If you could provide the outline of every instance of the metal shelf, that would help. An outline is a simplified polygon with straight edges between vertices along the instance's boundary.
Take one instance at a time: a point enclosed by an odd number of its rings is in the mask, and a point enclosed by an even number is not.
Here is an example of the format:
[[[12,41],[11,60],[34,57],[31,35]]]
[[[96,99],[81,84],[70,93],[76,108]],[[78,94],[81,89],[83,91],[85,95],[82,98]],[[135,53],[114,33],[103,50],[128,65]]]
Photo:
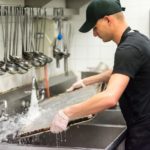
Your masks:
[[[6,6],[10,5],[8,6],[12,5],[10,6],[19,5],[24,6],[24,0],[0,0],[0,5],[8,5]]]

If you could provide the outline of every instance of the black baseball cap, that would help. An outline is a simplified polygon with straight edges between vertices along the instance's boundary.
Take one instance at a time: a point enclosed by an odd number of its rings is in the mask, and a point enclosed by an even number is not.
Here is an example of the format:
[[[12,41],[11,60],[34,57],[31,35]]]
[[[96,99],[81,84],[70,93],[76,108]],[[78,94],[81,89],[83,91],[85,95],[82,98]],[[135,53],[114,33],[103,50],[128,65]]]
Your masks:
[[[123,7],[121,7],[120,0],[93,0],[88,6],[86,12],[86,20],[84,24],[83,24],[79,30],[79,31],[84,33],[89,31],[90,30],[95,26],[97,21],[101,18],[102,18],[107,15],[111,15],[125,10],[125,8]]]

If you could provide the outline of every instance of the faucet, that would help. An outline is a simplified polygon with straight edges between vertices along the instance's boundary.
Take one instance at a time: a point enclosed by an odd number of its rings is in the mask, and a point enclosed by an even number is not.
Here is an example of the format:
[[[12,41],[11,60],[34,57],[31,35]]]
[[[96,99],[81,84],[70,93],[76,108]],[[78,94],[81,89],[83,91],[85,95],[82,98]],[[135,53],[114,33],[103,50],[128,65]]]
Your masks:
[[[32,90],[35,90],[33,89],[37,90],[38,89],[38,85],[35,77],[33,77],[32,80]]]
[[[39,102],[44,100],[45,98],[45,90],[43,89],[39,89],[38,84],[35,77],[33,77],[32,80],[32,91],[31,92],[34,90],[36,90],[36,95]]]
[[[7,100],[4,100],[0,102],[0,121],[4,121],[8,120],[7,107],[8,109]]]

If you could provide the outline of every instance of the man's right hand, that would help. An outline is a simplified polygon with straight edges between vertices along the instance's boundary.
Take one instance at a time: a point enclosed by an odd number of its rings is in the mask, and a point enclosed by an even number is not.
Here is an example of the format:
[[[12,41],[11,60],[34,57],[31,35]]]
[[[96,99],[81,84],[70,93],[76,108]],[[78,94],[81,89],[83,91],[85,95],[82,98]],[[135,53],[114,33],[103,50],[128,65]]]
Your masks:
[[[72,85],[69,89],[65,90],[68,92],[74,91],[76,89],[80,88],[85,87],[85,84],[84,84],[82,79],[78,81],[73,84]]]

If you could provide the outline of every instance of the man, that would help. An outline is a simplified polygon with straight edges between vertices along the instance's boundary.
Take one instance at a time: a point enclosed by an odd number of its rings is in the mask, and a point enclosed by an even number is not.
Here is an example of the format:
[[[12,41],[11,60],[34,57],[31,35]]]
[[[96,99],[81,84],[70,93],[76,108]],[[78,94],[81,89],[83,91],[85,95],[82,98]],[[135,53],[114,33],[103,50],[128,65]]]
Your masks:
[[[97,36],[105,42],[111,41],[111,40],[117,44],[117,47],[115,55],[113,71],[109,70],[99,75],[87,78],[84,79],[72,85],[69,91],[73,90],[82,86],[87,85],[101,81],[109,81],[106,90],[97,94],[85,101],[81,103],[70,106],[59,111],[54,118],[51,125],[51,132],[57,133],[67,129],[67,125],[70,120],[91,114],[103,111],[108,108],[115,106],[117,102],[119,102],[121,110],[126,121],[127,125],[127,134],[125,146],[126,146],[126,150],[150,150],[150,40],[145,36],[137,31],[132,30],[127,24],[124,16],[122,11],[125,9],[121,7],[119,0],[94,0],[88,5],[86,13],[86,21],[80,29],[80,32],[87,32],[93,28],[93,35]]]

